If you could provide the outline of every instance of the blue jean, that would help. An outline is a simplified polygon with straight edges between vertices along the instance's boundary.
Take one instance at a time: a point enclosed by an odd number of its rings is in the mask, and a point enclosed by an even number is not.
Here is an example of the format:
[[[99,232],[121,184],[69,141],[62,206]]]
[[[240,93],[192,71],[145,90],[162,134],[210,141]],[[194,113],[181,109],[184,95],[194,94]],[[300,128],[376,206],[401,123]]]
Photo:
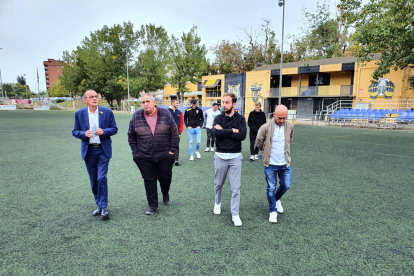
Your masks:
[[[89,146],[87,154],[84,160],[86,165],[90,180],[91,188],[98,208],[107,208],[108,202],[108,192],[107,177],[108,167],[110,159],[105,155],[101,147],[96,147]]]
[[[269,206],[269,212],[277,212],[276,205],[276,201],[280,200],[283,195],[290,187],[292,178],[292,174],[291,167],[286,165],[277,166],[275,165],[269,165],[269,167],[264,167],[264,171],[266,178],[267,184],[267,195]],[[279,177],[279,183],[280,185],[276,192],[277,181],[277,177]]]
[[[201,128],[192,128],[188,130],[189,145],[190,155],[193,155],[193,150],[194,134],[196,137],[196,151],[199,151],[201,144]]]

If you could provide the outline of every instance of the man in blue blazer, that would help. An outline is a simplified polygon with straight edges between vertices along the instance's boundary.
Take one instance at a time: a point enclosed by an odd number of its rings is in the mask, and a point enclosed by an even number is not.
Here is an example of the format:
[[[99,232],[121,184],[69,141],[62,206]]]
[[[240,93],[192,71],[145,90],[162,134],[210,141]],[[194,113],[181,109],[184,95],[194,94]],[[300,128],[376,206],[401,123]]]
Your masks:
[[[108,199],[107,176],[109,161],[112,156],[111,136],[116,134],[118,130],[113,113],[110,109],[104,107],[98,106],[98,94],[93,90],[87,90],[84,95],[84,102],[89,106],[79,110],[75,113],[75,119],[74,128],[72,132],[73,136],[81,140],[81,155],[86,165],[90,180],[92,191],[98,208],[93,212],[93,216],[100,216],[105,219],[109,218],[109,213],[107,209]]]

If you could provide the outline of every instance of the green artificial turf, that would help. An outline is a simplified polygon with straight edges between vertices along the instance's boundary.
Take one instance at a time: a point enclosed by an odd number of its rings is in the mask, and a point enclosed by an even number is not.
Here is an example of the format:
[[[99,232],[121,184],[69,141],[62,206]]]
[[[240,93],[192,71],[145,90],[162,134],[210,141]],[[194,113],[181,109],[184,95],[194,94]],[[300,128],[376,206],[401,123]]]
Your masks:
[[[110,221],[91,216],[95,206],[85,165],[80,156],[80,141],[71,135],[75,112],[18,110],[14,111],[0,111],[0,275],[414,275],[414,180],[412,171],[414,158],[414,132],[304,126],[296,125],[294,140],[291,148],[293,179],[291,188],[282,199],[285,213],[278,216],[278,224],[268,223],[266,188],[262,161],[249,162],[249,139],[244,140],[240,216],[243,222],[243,227],[234,227],[231,220],[230,205],[231,192],[227,181],[223,192],[222,215],[213,215],[214,197],[214,172],[213,153],[204,153],[206,137],[203,129],[201,153],[203,158],[188,162],[189,154],[187,133],[183,132],[180,145],[181,167],[174,167],[169,206],[161,205],[155,216],[144,216],[147,205],[143,181],[131,155],[126,133],[131,115],[114,114],[120,131],[113,138],[113,152],[108,175]]]

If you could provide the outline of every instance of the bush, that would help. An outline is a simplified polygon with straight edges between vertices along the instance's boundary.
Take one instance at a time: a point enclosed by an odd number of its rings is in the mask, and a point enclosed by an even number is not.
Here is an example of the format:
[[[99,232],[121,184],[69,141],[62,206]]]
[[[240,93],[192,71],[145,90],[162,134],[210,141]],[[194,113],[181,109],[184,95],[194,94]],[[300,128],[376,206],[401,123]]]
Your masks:
[[[57,99],[56,102],[57,103],[65,102],[65,100],[61,99]]]

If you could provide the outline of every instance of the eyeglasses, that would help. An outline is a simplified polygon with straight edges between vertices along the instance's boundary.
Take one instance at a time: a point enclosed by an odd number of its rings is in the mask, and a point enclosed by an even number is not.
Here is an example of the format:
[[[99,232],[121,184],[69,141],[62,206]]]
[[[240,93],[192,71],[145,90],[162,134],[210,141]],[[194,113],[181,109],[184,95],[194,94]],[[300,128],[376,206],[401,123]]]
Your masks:
[[[97,100],[98,96],[98,95],[93,95],[95,96],[84,97],[87,98],[91,99],[96,98]]]

